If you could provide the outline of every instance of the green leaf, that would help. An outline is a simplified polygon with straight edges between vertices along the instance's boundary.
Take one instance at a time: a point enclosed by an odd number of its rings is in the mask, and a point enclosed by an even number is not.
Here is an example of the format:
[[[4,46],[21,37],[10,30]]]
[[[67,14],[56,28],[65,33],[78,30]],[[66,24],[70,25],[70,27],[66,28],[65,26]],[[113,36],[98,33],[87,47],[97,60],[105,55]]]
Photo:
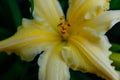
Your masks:
[[[102,78],[97,76],[97,75],[89,73],[84,73],[80,71],[73,71],[71,68],[70,71],[70,76],[71,76],[70,80],[105,80],[103,79]]]
[[[22,25],[21,24],[21,20],[22,18],[21,13],[16,0],[7,0],[10,10],[12,14],[12,16],[16,26]]]
[[[31,62],[26,62],[21,60],[20,57],[16,56],[15,54],[9,55],[8,55],[4,53],[0,53],[1,58],[0,59],[0,66],[1,64],[0,69],[0,80],[38,80],[38,67],[37,62],[38,61],[34,60]]]
[[[110,4],[110,8],[111,10],[115,10],[120,9],[120,0],[111,0]]]
[[[59,0],[60,4],[65,15],[66,15],[68,7],[68,0]]]
[[[0,26],[0,40],[2,40],[14,34],[8,29]]]
[[[112,43],[112,47],[109,49],[113,52],[120,52],[120,44],[118,44]]]
[[[110,55],[110,59],[114,61],[113,62],[112,65],[115,66],[115,69],[120,71],[120,53],[113,53]]]
[[[34,4],[33,0],[29,0],[31,5],[30,10],[31,8],[31,12],[30,13],[32,18],[33,18],[32,14],[34,9]]]

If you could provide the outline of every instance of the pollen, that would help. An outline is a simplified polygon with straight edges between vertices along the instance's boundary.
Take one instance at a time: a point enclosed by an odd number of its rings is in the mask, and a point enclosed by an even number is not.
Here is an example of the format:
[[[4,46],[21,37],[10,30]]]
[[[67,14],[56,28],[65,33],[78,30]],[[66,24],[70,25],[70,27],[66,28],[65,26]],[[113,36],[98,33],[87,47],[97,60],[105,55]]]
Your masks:
[[[66,40],[67,39],[69,35],[68,30],[71,25],[70,26],[69,22],[64,20],[64,16],[60,17],[60,23],[58,25],[59,31],[62,37],[62,38]]]

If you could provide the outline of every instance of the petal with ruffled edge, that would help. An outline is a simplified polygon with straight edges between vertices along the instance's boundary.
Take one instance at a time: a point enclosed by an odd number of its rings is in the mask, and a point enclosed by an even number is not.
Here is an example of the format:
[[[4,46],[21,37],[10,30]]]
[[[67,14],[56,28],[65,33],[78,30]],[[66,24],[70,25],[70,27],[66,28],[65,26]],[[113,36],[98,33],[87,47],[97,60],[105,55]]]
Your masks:
[[[61,51],[61,47],[59,46],[55,46],[51,45],[52,46],[47,49],[48,50],[43,51],[46,53],[41,54],[38,61],[39,67],[40,65],[39,72],[39,80],[69,80],[70,79],[69,72],[69,68],[68,67],[63,60],[60,55]]]
[[[67,18],[68,20],[71,24],[72,25],[77,24],[75,23],[80,23],[85,22],[85,20],[93,19],[93,18],[103,12],[109,8],[109,0],[69,0],[69,9],[67,14]]]
[[[92,20],[91,20],[87,22],[85,23],[87,24],[82,24],[81,23],[81,27],[79,30],[78,27],[80,27],[79,25],[75,26],[73,26],[71,33],[72,31],[73,35],[83,36],[81,37],[83,37],[94,42],[94,41],[99,40],[99,36],[102,35],[103,35],[110,29],[118,22],[120,21],[120,11],[119,10],[117,11],[107,11],[101,14]]]
[[[91,42],[84,38],[76,36],[72,36],[68,44],[68,47],[63,48],[62,54],[65,62],[69,65],[70,65],[71,68],[75,70],[80,70],[84,72],[88,72],[97,74],[97,75],[102,77],[106,79],[107,80],[119,80],[120,78],[118,74],[111,65],[111,61],[109,59],[110,51],[108,51],[108,47],[111,47],[110,46],[110,45],[108,46],[108,42],[105,36],[101,36],[99,42],[98,40],[95,42]],[[107,48],[106,46],[107,43]]]
[[[28,60],[28,61],[33,59],[37,53],[38,54],[42,52],[41,51],[45,50],[46,46],[53,45],[54,45],[54,42],[60,42],[60,39],[57,33],[56,34],[53,30],[46,27],[46,26],[48,26],[43,23],[40,24],[40,22],[38,25],[36,21],[24,19],[23,22],[22,26],[20,27],[19,28],[16,34],[9,38],[5,40],[1,41],[0,42],[0,51],[4,51],[8,53],[8,54],[12,53],[16,53],[16,54],[21,56],[22,58],[23,59]]]
[[[112,11],[107,11],[101,14],[94,19],[92,20],[88,23],[86,23],[86,25],[92,27],[90,28],[95,29],[96,33],[100,34],[104,34],[110,29],[118,22],[120,21],[120,10],[113,10],[115,11],[110,10]]]
[[[61,16],[65,16],[64,15],[60,6],[59,2],[56,0],[51,0],[53,1],[49,0],[34,0],[34,10],[33,14],[34,18],[40,21],[44,21],[43,20],[47,22],[47,23],[51,25],[51,27],[53,27],[56,31],[57,28],[58,23],[59,25],[60,18]]]
[[[74,45],[71,44],[66,45],[65,47],[63,47],[63,49],[62,49],[62,56],[64,60],[67,63],[68,66],[74,70],[77,70],[80,69],[81,71],[86,72],[86,71],[89,71],[89,72],[93,70],[93,67],[91,67],[92,65],[91,65],[92,64],[87,61],[87,59],[84,58],[87,58],[84,56],[85,55],[79,54],[83,52],[81,52],[78,50],[78,48],[75,47]],[[91,65],[91,66],[90,66]]]

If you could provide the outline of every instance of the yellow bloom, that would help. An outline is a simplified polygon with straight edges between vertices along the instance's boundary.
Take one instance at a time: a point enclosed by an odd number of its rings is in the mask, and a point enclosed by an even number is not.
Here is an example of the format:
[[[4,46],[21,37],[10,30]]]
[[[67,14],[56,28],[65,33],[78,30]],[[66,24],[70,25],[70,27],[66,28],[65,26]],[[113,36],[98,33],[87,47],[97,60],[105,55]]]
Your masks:
[[[57,0],[34,0],[34,10],[33,14],[34,18],[33,20],[23,19],[23,23],[22,24],[19,28],[16,34],[9,38],[0,42],[0,51],[4,51],[8,53],[8,54],[13,53],[13,52],[22,57],[22,59],[30,61],[31,60],[38,54],[42,51],[44,51],[44,53],[40,55],[38,62],[39,66],[40,66],[39,73],[39,80],[68,80],[70,79],[69,72],[69,67],[73,69],[74,70],[81,70],[79,71],[94,73],[108,80],[120,80],[119,75],[114,69],[115,68],[111,66],[111,61],[109,60],[109,56],[111,52],[109,51],[110,45],[108,40],[105,34],[113,25],[119,21],[120,15],[120,11],[106,11],[109,7],[109,0],[69,0],[69,7],[66,18],[65,20],[64,15],[59,4]]]

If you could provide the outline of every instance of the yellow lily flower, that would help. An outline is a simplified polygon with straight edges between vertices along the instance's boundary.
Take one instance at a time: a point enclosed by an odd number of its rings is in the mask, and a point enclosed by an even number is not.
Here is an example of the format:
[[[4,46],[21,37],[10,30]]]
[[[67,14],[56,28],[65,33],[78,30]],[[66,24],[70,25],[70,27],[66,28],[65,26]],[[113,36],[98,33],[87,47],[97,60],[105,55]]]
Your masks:
[[[87,72],[94,73],[106,79],[107,80],[120,80],[120,78],[118,72],[114,70],[114,67],[110,65],[112,61],[109,60],[109,56],[111,53],[109,50],[110,46],[111,46],[105,34],[112,26],[120,20],[120,11],[107,11],[109,8],[109,0],[69,0],[69,8],[67,13],[66,20],[58,1],[56,0],[34,0],[34,10],[33,14],[34,18],[33,20],[25,19],[23,19],[23,23],[22,24],[18,29],[17,33],[11,37],[5,40],[1,41],[0,42],[0,51],[4,51],[8,53],[8,54],[15,53],[20,56],[21,56],[22,59],[29,61],[33,59],[38,54],[42,52],[40,51],[44,51],[45,52],[39,56],[38,63],[40,68],[39,69],[39,80],[69,80],[70,78],[69,71],[69,67],[74,70],[79,70],[83,72]]]

